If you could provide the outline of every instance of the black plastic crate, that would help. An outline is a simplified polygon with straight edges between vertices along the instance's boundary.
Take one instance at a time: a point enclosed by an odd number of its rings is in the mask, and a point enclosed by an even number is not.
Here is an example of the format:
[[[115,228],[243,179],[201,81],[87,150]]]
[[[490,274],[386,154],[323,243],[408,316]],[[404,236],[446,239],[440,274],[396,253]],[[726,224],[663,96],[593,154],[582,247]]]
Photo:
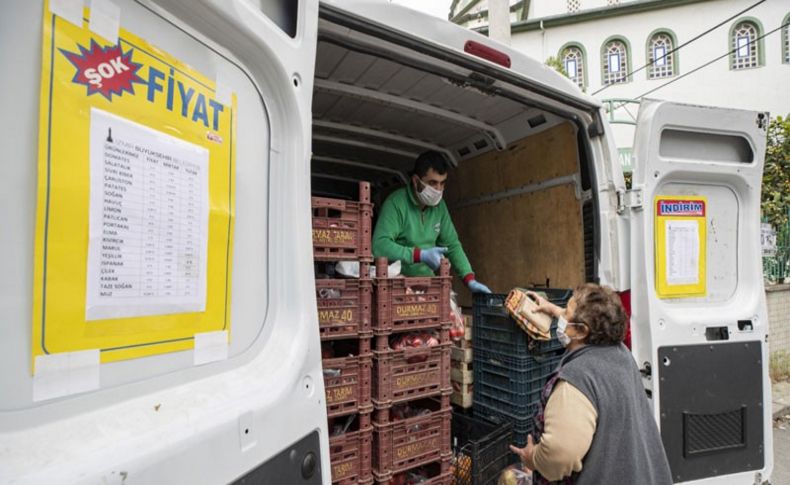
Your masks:
[[[475,395],[475,401],[480,401],[486,404],[499,407],[517,416],[529,416],[534,412],[535,406],[540,398],[540,394],[548,378],[554,371],[561,356],[557,356],[541,364],[536,364],[534,371],[517,372],[505,366],[500,366],[484,361],[475,363],[474,391]]]
[[[542,354],[527,354],[517,357],[493,351],[488,351],[476,348],[473,348],[473,358],[475,363],[482,363],[494,369],[493,371],[506,372],[511,375],[511,378],[520,381],[531,381],[537,378],[544,378],[551,374],[557,367],[564,353],[564,349]],[[475,383],[477,380],[477,376],[475,376]]]
[[[491,389],[475,382],[474,397],[474,405],[481,404],[493,409],[498,409],[520,419],[527,418],[533,416],[537,409],[541,389],[537,389],[524,398],[531,400],[517,405],[514,404],[511,396],[505,396],[496,392],[492,392]],[[481,392],[482,387],[485,387],[485,391]]]
[[[495,484],[502,470],[512,461],[509,446],[512,442],[512,425],[508,422],[494,422],[459,412],[453,412],[452,425],[453,447],[456,453],[455,480],[455,485],[491,485]]]
[[[500,353],[514,357],[518,357],[528,354],[539,354],[553,352],[563,348],[556,337],[556,318],[552,323],[550,331],[551,340],[545,341],[531,339],[508,314],[504,306],[508,294],[475,294],[473,313],[474,319],[473,345],[487,351]],[[549,301],[560,306],[565,306],[572,295],[572,290],[558,289],[535,289],[546,294]]]
[[[527,436],[533,432],[534,428],[534,419],[532,415],[525,417],[523,416],[519,417],[502,410],[501,408],[489,406],[480,402],[475,398],[473,409],[474,416],[500,425],[507,424],[511,426],[512,436],[512,444],[522,448],[527,445]],[[514,456],[508,458],[508,463],[513,462]]]

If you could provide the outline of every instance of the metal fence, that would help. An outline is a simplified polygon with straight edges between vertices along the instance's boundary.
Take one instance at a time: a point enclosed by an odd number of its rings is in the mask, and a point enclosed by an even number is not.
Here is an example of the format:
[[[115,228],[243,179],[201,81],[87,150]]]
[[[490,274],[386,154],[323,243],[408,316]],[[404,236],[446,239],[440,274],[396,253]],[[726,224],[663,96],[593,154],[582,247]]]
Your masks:
[[[766,283],[774,284],[783,283],[790,283],[790,208],[787,209],[788,218],[786,223],[778,228],[774,228],[775,233],[771,235],[763,233],[763,272]]]

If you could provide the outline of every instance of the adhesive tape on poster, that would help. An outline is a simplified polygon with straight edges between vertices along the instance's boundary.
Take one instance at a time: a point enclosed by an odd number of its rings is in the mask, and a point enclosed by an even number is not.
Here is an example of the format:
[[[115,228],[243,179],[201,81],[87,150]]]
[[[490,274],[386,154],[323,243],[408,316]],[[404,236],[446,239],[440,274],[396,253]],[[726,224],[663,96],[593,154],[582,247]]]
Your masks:
[[[216,101],[226,106],[232,106],[232,91],[230,87],[219,74],[216,79],[215,86],[215,97]]]
[[[83,19],[83,14],[84,0],[49,0],[49,11],[59,17],[79,27],[82,27]]]
[[[194,365],[200,365],[216,361],[227,360],[229,344],[228,341],[228,332],[225,330],[199,333],[194,334]]]
[[[99,373],[100,365],[100,353],[98,349],[40,355],[35,357],[33,396],[33,401],[42,401],[98,389],[100,385]]]
[[[108,41],[112,44],[117,44],[120,25],[120,8],[115,4],[109,0],[91,0],[91,4],[89,26],[90,30]]]

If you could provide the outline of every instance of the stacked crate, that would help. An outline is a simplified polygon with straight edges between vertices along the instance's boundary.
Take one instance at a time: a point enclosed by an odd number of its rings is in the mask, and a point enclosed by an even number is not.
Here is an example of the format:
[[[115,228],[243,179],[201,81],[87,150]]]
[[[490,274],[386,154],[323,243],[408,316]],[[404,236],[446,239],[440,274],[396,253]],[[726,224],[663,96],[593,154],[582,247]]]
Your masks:
[[[502,294],[476,295],[474,305],[474,328],[473,343],[475,391],[473,409],[474,415],[498,422],[508,422],[512,424],[514,444],[526,446],[527,436],[533,431],[533,417],[539,404],[541,392],[548,378],[555,370],[565,350],[556,338],[556,319],[552,324],[551,331],[552,339],[548,341],[533,340],[511,319],[503,305],[508,295]],[[571,296],[571,290],[540,289],[551,302],[564,307]]]
[[[454,466],[455,485],[496,485],[503,469],[511,463],[513,455],[509,448],[512,441],[511,423],[494,423],[462,411],[453,411],[453,444],[456,455]]]
[[[374,313],[373,400],[375,408],[373,422],[373,473],[377,484],[420,483],[424,485],[448,485],[452,482],[450,441],[451,437],[450,375],[450,292],[451,280],[448,261],[443,260],[439,276],[420,278],[387,278],[387,261],[381,258],[377,262],[375,286],[376,308]],[[393,344],[405,335],[415,336],[415,343],[432,339],[433,346],[393,349]]]
[[[473,395],[473,362],[472,339],[472,315],[464,315],[464,336],[460,340],[453,342],[451,357],[451,382],[453,390],[451,397],[451,402],[456,405],[464,409],[468,409],[472,407]]]
[[[359,278],[316,279],[316,294],[322,350],[322,359],[329,426],[329,436],[332,483],[342,485],[373,484],[371,472],[372,430],[371,374],[372,370],[372,280],[368,271],[372,261],[371,240],[372,206],[370,202],[370,184],[362,181],[359,185],[359,201],[353,201],[316,197],[312,198],[312,215],[314,262],[332,270],[334,263],[341,261],[359,262]]]

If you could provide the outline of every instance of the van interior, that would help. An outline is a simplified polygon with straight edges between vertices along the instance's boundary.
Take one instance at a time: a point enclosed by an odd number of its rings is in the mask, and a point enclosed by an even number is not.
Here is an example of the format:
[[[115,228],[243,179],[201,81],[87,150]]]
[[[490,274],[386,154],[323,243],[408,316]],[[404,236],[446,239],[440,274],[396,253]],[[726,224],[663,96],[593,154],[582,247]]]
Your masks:
[[[392,191],[406,184],[415,159],[422,151],[435,150],[443,154],[451,168],[444,196],[463,246],[479,280],[499,294],[517,287],[571,288],[595,278],[595,204],[586,150],[587,134],[570,107],[565,111],[546,101],[540,92],[520,87],[509,92],[494,86],[494,80],[478,68],[487,62],[468,56],[472,67],[462,66],[418,44],[408,45],[408,39],[372,31],[324,13],[320,21],[313,103],[312,195],[356,200],[359,180],[371,182],[375,224],[378,207]],[[471,296],[457,277],[454,283],[462,305],[471,306]]]

